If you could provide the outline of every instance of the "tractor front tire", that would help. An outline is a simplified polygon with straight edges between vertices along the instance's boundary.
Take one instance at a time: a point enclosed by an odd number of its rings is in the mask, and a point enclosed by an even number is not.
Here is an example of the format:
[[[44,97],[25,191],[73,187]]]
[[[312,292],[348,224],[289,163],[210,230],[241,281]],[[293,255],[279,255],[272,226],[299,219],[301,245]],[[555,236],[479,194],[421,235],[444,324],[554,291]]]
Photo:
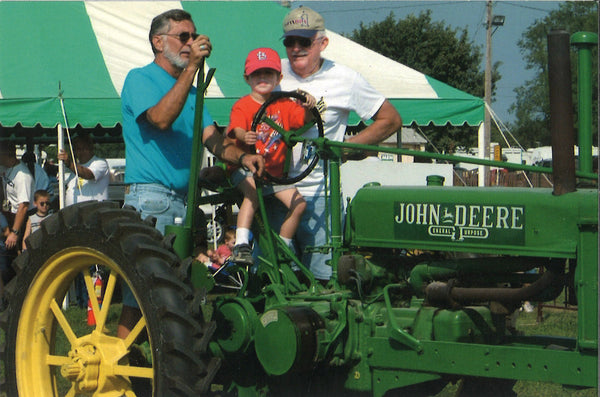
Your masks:
[[[149,224],[143,221],[135,211],[119,208],[117,204],[108,202],[87,202],[68,207],[45,220],[40,230],[31,235],[27,242],[28,248],[12,263],[18,275],[6,286],[8,309],[0,314],[0,325],[5,335],[0,350],[5,374],[0,390],[10,396],[30,397],[67,395],[122,396],[197,396],[206,391],[219,364],[217,359],[209,359],[206,354],[206,331],[210,326],[201,324],[199,312],[191,303],[195,301],[191,289],[183,281],[180,259],[171,251],[169,242]],[[94,296],[94,287],[88,269],[96,264],[110,274],[105,281],[104,299],[101,305],[91,302],[96,325],[82,332],[80,324],[73,324],[61,306],[76,276],[83,272],[89,296]],[[119,308],[116,290],[125,283],[133,292],[142,316],[127,338],[121,339],[116,336],[116,318],[113,307]],[[146,358],[140,365],[138,344],[146,340]]]

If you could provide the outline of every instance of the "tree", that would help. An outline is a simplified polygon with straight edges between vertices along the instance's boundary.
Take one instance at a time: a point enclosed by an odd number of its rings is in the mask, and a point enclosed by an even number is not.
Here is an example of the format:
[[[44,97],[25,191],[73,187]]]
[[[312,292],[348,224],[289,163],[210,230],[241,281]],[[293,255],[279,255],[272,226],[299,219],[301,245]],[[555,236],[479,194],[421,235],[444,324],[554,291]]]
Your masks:
[[[513,134],[524,147],[529,147],[543,145],[550,145],[551,141],[549,126],[549,98],[547,64],[548,57],[547,50],[547,34],[553,29],[560,28],[572,33],[579,31],[598,32],[598,2],[584,1],[562,2],[557,10],[550,12],[548,16],[532,24],[523,34],[518,44],[526,62],[526,68],[537,72],[536,76],[515,90],[517,100],[508,110],[516,115],[516,121],[511,127]],[[592,57],[593,63],[592,67],[593,75],[592,80],[594,85],[592,90],[593,114],[597,114],[598,110],[597,60],[599,56],[595,47]],[[573,102],[576,110],[577,100],[576,96],[577,64],[575,51],[572,51],[571,61],[574,92]],[[598,131],[597,118],[593,118],[593,131]],[[597,132],[594,136],[594,143],[597,144]]]
[[[408,66],[447,84],[478,97],[484,97],[484,71],[480,69],[483,57],[481,48],[468,40],[468,29],[457,30],[446,26],[444,22],[432,22],[430,9],[416,16],[410,15],[403,19],[395,20],[393,12],[381,22],[371,23],[368,27],[361,23],[359,29],[354,30],[350,39],[385,56]],[[476,146],[477,136],[472,127],[438,127],[430,126],[421,128],[441,151],[452,152],[459,147],[465,148]],[[501,77],[497,69],[500,63],[496,62],[493,67],[492,82],[492,92],[494,92],[495,84]]]

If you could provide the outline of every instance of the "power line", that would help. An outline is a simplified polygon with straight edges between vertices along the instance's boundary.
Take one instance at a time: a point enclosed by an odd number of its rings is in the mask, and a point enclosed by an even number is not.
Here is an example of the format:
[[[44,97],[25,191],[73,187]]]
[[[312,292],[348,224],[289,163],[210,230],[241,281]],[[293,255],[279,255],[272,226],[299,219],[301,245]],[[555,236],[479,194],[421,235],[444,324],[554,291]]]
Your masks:
[[[346,9],[340,8],[340,9],[320,11],[319,14],[325,14],[334,13],[336,14],[348,12],[364,11],[385,10],[390,10],[410,8],[431,8],[431,6],[446,5],[458,5],[473,2],[467,1],[454,1],[434,2],[421,2],[409,5],[398,5],[390,6],[389,3],[378,7],[358,8]]]
[[[530,6],[526,6],[521,3],[515,3],[503,1],[501,4],[506,5],[510,5],[516,7],[538,11],[548,14],[553,10],[549,10],[535,7]]]

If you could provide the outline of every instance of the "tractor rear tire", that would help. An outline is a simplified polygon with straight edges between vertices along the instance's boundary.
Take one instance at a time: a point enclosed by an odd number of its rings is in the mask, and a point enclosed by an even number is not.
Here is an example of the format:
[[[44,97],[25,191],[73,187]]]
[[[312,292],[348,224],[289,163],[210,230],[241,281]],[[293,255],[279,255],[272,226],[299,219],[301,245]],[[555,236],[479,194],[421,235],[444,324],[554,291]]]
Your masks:
[[[209,360],[206,355],[205,330],[213,328],[200,322],[199,307],[195,309],[191,303],[195,301],[191,289],[183,281],[180,259],[171,251],[169,241],[133,210],[120,209],[115,202],[87,202],[68,207],[45,220],[40,230],[29,236],[27,249],[12,263],[18,275],[6,286],[8,309],[0,314],[0,325],[5,334],[0,349],[5,376],[0,385],[0,395],[27,397],[68,395],[179,396],[196,396],[205,393],[219,364],[217,359]],[[94,290],[88,268],[94,264],[111,273],[104,282],[106,291],[101,307],[92,303],[96,324],[91,330],[77,331],[81,325],[71,322],[60,307],[77,274],[84,272],[88,293],[94,297]],[[117,304],[119,283],[126,283],[132,291],[143,315],[127,339],[117,338],[114,330],[117,314],[109,318],[109,308]],[[147,361],[140,365],[138,345],[141,339],[148,341]]]

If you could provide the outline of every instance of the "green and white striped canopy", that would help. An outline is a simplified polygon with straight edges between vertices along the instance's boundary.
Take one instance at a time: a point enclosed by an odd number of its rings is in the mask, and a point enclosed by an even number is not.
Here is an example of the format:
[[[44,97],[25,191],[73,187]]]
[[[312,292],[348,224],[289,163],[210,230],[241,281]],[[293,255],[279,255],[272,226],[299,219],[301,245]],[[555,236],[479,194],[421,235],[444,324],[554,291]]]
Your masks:
[[[33,127],[54,128],[60,123],[64,125],[64,113],[70,127],[111,128],[121,123],[120,92],[126,75],[130,69],[150,63],[153,58],[148,38],[150,20],[167,9],[182,8],[192,13],[198,32],[209,35],[213,44],[213,52],[205,68],[216,68],[216,73],[208,91],[206,103],[211,114],[219,125],[227,125],[231,104],[250,90],[242,78],[245,57],[252,48],[267,46],[274,48],[285,58],[285,51],[281,39],[283,17],[290,10],[275,2],[235,1],[0,1],[0,125],[4,127]],[[465,93],[363,47],[329,30],[330,44],[323,55],[358,71],[397,107],[406,125],[480,124],[484,116],[484,100]],[[353,125],[360,120],[354,114],[350,120]]]

